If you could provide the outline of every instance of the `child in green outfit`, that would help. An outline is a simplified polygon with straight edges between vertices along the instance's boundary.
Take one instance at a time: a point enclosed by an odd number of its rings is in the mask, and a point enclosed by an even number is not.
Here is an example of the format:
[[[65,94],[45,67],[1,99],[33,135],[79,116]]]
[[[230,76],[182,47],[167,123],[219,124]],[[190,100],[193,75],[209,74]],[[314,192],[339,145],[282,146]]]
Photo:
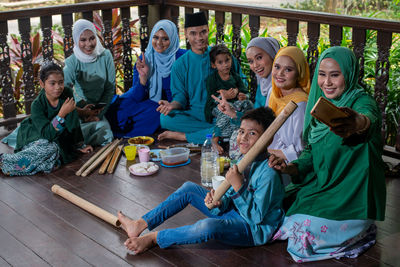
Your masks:
[[[223,149],[219,144],[220,138],[227,139],[232,135],[232,132],[238,128],[238,124],[231,123],[231,118],[218,110],[216,103],[212,97],[213,96],[222,96],[229,101],[233,108],[237,111],[244,112],[253,108],[252,102],[247,99],[246,93],[248,92],[241,77],[232,70],[232,56],[228,48],[224,44],[220,44],[213,47],[210,51],[210,60],[212,68],[217,70],[207,78],[206,85],[208,95],[205,107],[205,116],[208,122],[212,122],[214,117],[216,118],[215,123],[213,140],[220,154],[223,153]]]
[[[91,145],[83,146],[83,138],[72,92],[69,88],[64,88],[64,76],[62,68],[53,62],[47,62],[42,65],[40,72],[40,84],[43,89],[32,103],[31,110],[31,116],[22,121],[18,129],[15,153],[11,154],[4,154],[0,156],[0,164],[3,173],[12,176],[32,175],[42,171],[48,173],[59,163],[67,163],[73,160],[76,156],[78,151],[85,153],[89,153],[94,150]]]

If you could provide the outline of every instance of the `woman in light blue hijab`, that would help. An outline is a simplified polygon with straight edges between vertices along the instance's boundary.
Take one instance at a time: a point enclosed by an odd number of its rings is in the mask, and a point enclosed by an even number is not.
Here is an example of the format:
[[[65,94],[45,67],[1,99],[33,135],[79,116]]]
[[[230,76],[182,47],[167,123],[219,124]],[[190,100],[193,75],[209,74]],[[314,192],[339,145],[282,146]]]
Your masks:
[[[179,48],[179,38],[176,25],[172,22],[168,20],[161,20],[154,25],[151,33],[148,45],[144,54],[138,58],[134,68],[132,87],[124,94],[115,96],[109,109],[106,116],[110,122],[115,137],[129,137],[153,134],[160,127],[160,113],[156,111],[160,99],[171,101],[172,97],[170,89],[170,73],[173,62],[187,51]]]

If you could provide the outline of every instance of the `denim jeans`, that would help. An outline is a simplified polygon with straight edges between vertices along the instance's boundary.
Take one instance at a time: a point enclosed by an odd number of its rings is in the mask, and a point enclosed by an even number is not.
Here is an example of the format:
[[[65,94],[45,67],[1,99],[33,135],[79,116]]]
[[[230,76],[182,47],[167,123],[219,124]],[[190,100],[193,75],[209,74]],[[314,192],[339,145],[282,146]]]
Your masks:
[[[199,243],[214,239],[226,244],[238,246],[254,246],[251,231],[248,225],[238,212],[232,208],[220,215],[215,215],[211,213],[204,203],[204,199],[208,191],[202,187],[192,182],[186,182],[177,190],[155,208],[142,217],[147,223],[150,231],[162,223],[169,218],[185,208],[189,203],[196,208],[209,218],[201,220],[192,225],[188,225],[172,229],[167,229],[159,231],[157,235],[157,243],[162,248],[166,248],[172,245],[189,244]]]

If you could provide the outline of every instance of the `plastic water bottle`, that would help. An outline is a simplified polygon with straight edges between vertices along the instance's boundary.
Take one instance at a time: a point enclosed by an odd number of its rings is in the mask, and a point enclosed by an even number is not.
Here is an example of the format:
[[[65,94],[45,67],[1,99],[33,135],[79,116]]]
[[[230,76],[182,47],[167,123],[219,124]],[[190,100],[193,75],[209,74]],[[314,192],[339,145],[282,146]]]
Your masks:
[[[217,161],[218,159],[218,153],[213,144],[212,138],[212,134],[207,134],[206,139],[202,147],[201,152],[201,184],[204,186],[208,187],[212,187],[212,177],[219,175],[219,165]]]

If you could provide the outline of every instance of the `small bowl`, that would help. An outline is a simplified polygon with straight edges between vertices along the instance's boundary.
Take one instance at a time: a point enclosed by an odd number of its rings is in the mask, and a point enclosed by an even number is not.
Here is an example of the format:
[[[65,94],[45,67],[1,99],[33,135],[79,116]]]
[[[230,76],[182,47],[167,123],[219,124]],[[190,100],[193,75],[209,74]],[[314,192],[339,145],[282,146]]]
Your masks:
[[[190,151],[188,148],[182,147],[174,147],[176,148],[171,148],[163,150],[160,151],[160,155],[162,163],[165,165],[169,166],[178,165],[184,163],[188,161]]]

